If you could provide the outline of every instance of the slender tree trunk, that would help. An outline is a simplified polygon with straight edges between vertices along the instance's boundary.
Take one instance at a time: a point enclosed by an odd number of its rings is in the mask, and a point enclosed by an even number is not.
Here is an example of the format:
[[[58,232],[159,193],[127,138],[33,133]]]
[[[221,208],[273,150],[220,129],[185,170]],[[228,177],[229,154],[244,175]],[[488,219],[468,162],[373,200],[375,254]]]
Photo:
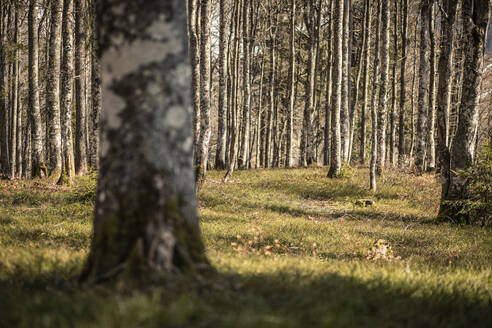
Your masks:
[[[450,154],[448,141],[450,105],[451,105],[452,83],[449,83],[453,75],[453,49],[455,34],[455,29],[454,25],[458,0],[443,0],[442,9],[446,14],[441,16],[441,30],[442,28],[440,47],[440,54],[438,67],[439,73],[437,96],[437,145],[439,157],[440,169],[442,180],[442,190],[441,199],[444,200],[448,192],[450,180]]]
[[[344,6],[343,1],[335,1],[333,16],[334,23],[333,28],[334,41],[333,52],[333,69],[332,92],[332,113],[331,124],[332,128],[331,139],[331,157],[330,168],[328,173],[328,177],[333,178],[339,175],[341,168],[341,137],[340,122],[341,100],[342,69],[343,67],[342,58],[343,14]]]
[[[249,36],[250,28],[250,1],[244,1],[243,16],[243,100],[242,123],[241,146],[241,153],[239,159],[239,168],[243,169],[247,169],[249,147],[250,129],[250,116],[251,94],[250,69],[251,61],[250,52],[250,34]]]
[[[390,22],[389,14],[390,12],[388,2],[390,0],[381,0],[381,73],[379,97],[379,104],[377,132],[378,151],[376,172],[378,176],[382,176],[386,160],[386,136],[387,114],[388,95],[387,95],[389,76],[389,35],[390,27],[389,20]]]
[[[96,171],[99,167],[99,121],[102,103],[101,86],[102,81],[101,80],[100,63],[98,53],[98,44],[97,40],[98,26],[96,16],[96,2],[93,0],[91,4],[92,43],[91,60],[91,96],[92,100],[91,117],[90,146],[90,164]]]
[[[411,140],[409,157],[412,159],[414,158],[415,140],[415,94],[415,90],[417,75],[417,51],[418,49],[417,44],[418,24],[418,20],[415,27],[414,40],[413,45],[414,43],[414,52],[413,69],[413,73],[411,91]]]
[[[226,165],[226,144],[227,132],[226,128],[227,124],[227,62],[226,53],[227,49],[226,28],[226,18],[225,6],[226,0],[220,0],[220,14],[219,47],[219,88],[218,111],[218,123],[217,144],[216,161],[215,165],[217,169],[225,169]]]
[[[327,55],[328,63],[327,61],[326,86],[326,94],[325,115],[324,138],[323,164],[326,166],[330,165],[331,133],[331,119],[332,99],[331,95],[332,89],[332,72],[333,50],[332,44],[333,34],[333,0],[329,0],[329,29],[327,37],[328,41],[327,48],[328,53]]]
[[[382,13],[382,5],[381,0],[378,0],[377,16],[376,31],[375,48],[374,53],[373,76],[373,86],[374,86],[372,95],[371,100],[371,112],[372,126],[371,139],[372,143],[371,148],[370,173],[370,188],[373,192],[377,190],[377,185],[376,176],[377,170],[376,170],[378,155],[378,125],[377,96],[377,88],[379,84],[380,75],[379,72],[380,58],[379,49],[380,47],[381,23],[380,24]],[[380,88],[378,92],[381,92]]]
[[[86,50],[85,52],[86,38],[85,11],[85,0],[75,0],[75,84],[75,98],[76,120],[75,145],[75,171],[77,175],[83,175],[88,172],[87,159],[87,152],[86,141],[87,137],[86,130],[86,104],[84,92],[86,87]]]
[[[0,143],[1,173],[6,176],[8,175],[9,166],[8,137],[8,117],[9,119],[8,110],[8,67],[6,55],[7,35],[6,31],[7,27],[5,21],[4,9],[6,12],[6,6],[0,6],[0,79]]]
[[[14,51],[13,58],[14,59],[13,68],[12,101],[11,108],[12,106],[11,126],[10,145],[11,149],[10,156],[10,178],[14,179],[18,173],[17,172],[17,163],[18,158],[17,153],[17,139],[19,134],[17,128],[19,112],[19,105],[18,101],[19,95],[19,53],[17,49],[17,45],[19,41],[19,24],[18,5],[13,5],[14,26],[13,37],[13,41],[16,47]]]
[[[290,37],[289,52],[289,73],[288,77],[289,95],[289,101],[287,117],[287,133],[286,156],[286,167],[289,168],[293,166],[293,156],[292,152],[293,148],[293,124],[295,105],[295,75],[296,63],[295,36],[296,0],[291,0],[290,7]]]
[[[195,164],[197,164],[199,160],[197,156],[199,152],[198,147],[200,131],[200,44],[199,37],[200,5],[201,0],[188,0],[188,26],[189,48],[189,53],[192,70],[192,100],[194,112],[193,111],[194,148]]]
[[[393,53],[392,80],[392,100],[390,116],[390,129],[389,152],[390,162],[393,167],[395,164],[395,151],[396,129],[396,114],[397,92],[397,74],[398,50],[398,2],[394,0],[393,31],[393,44],[394,48]]]
[[[399,168],[403,166],[406,153],[405,134],[405,109],[406,97],[405,78],[406,70],[407,48],[407,36],[408,14],[408,0],[402,0],[402,15],[401,38],[401,44],[402,54],[400,66],[400,91],[399,114],[399,130],[398,153],[398,162]]]
[[[366,10],[365,13],[365,26],[366,40],[365,38],[366,45],[364,49],[363,58],[364,75],[363,78],[363,102],[361,110],[361,125],[360,132],[361,136],[360,143],[361,141],[360,150],[360,158],[361,164],[366,164],[366,142],[367,126],[366,121],[369,98],[368,86],[369,82],[369,73],[370,69],[369,64],[370,53],[371,37],[372,22],[371,11],[371,5],[370,0],[366,0],[365,3]]]
[[[419,75],[418,109],[417,130],[417,144],[415,165],[418,171],[422,172],[424,169],[426,154],[426,135],[428,112],[428,108],[426,102],[429,92],[429,70],[428,49],[429,12],[431,7],[429,1],[430,0],[422,0],[420,16],[421,21],[420,40],[420,52]]]
[[[349,55],[350,41],[350,30],[351,0],[344,0],[343,27],[342,56],[342,67],[341,106],[340,120],[341,134],[341,154],[343,163],[348,161],[349,145],[350,134],[349,133],[349,86],[351,82],[350,79],[350,69],[351,69],[349,61],[350,53]]]
[[[201,7],[200,40],[200,123],[201,121],[198,147],[197,176],[197,189],[199,190],[205,179],[207,170],[210,138],[211,137],[210,118],[210,53],[211,49],[210,30],[211,0],[201,0],[200,9]]]
[[[428,29],[429,27],[430,50],[430,65],[429,92],[428,97],[429,95],[428,105],[429,109],[428,114],[428,149],[429,153],[428,160],[428,170],[434,170],[436,165],[435,128],[436,121],[435,104],[436,99],[435,88],[436,60],[436,46],[434,24],[435,20],[434,19],[435,13],[434,6],[432,3],[429,12],[429,22]]]
[[[31,125],[31,136],[32,160],[31,173],[32,177],[42,177],[42,168],[44,167],[42,155],[43,150],[41,124],[41,116],[39,102],[38,69],[38,8],[39,5],[37,0],[31,0],[29,4],[29,64],[28,68],[29,80],[29,109]]]
[[[63,48],[61,78],[61,122],[62,144],[62,149],[63,165],[61,174],[58,184],[70,183],[72,178],[75,174],[75,166],[73,145],[72,138],[72,107],[74,66],[73,57],[73,0],[64,0],[63,17],[62,28]]]
[[[486,0],[476,0],[473,4],[466,1],[462,3],[463,26],[464,32],[464,65],[462,98],[460,104],[458,128],[451,147],[450,170],[450,179],[447,192],[443,193],[440,211],[440,216],[458,223],[470,223],[472,219],[466,212],[462,212],[462,203],[452,203],[469,197],[469,184],[466,178],[455,173],[470,168],[473,164],[475,150],[475,142],[479,113],[478,103],[482,78],[482,72],[486,40],[486,35],[490,9],[490,2]]]
[[[53,176],[59,177],[62,165],[61,156],[61,138],[60,115],[60,91],[59,87],[60,73],[61,38],[61,30],[63,7],[63,0],[51,0],[51,30],[49,52],[49,59],[48,78],[46,103],[49,116],[49,141],[50,151],[49,174]]]

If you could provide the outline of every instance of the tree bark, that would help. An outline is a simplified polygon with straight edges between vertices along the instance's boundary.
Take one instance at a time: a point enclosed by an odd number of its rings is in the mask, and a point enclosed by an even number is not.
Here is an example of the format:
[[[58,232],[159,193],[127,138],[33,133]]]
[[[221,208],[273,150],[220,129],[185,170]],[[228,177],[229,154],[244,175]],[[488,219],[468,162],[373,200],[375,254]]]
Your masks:
[[[361,114],[360,141],[361,142],[360,149],[360,160],[361,164],[366,164],[366,145],[367,123],[366,125],[367,110],[369,99],[368,85],[369,83],[369,73],[370,69],[369,64],[370,53],[371,37],[372,21],[371,12],[371,5],[370,0],[365,0],[365,16],[364,29],[366,34],[365,39],[366,44],[364,48],[363,57],[364,77],[363,75],[363,95],[362,93],[363,102],[361,110]]]
[[[343,14],[344,6],[343,1],[335,1],[333,16],[334,23],[333,28],[334,41],[333,52],[333,69],[332,92],[332,96],[331,139],[331,157],[330,168],[328,173],[328,177],[333,178],[339,175],[341,168],[341,141],[340,120],[341,102],[342,66],[342,51],[343,19]]]
[[[377,191],[376,170],[378,155],[378,135],[377,131],[378,131],[377,99],[377,95],[379,83],[380,76],[379,71],[380,60],[379,51],[380,46],[381,24],[380,22],[382,13],[381,12],[381,0],[378,0],[377,15],[377,20],[375,32],[376,36],[375,43],[374,57],[373,72],[373,92],[371,98],[371,112],[372,126],[371,139],[372,143],[371,148],[370,173],[370,189],[373,191]]]
[[[387,92],[388,88],[389,64],[389,19],[390,21],[389,14],[390,12],[388,2],[390,0],[381,0],[381,73],[379,97],[379,104],[377,134],[378,151],[376,172],[378,176],[382,176],[386,160],[386,136],[387,114],[387,109],[388,97]]]
[[[217,169],[225,169],[226,165],[226,144],[227,132],[226,128],[227,124],[227,62],[226,53],[227,49],[226,26],[225,0],[220,0],[220,19],[219,42],[219,88],[218,111],[218,122],[217,145],[216,160],[215,165]]]
[[[350,50],[350,16],[352,15],[351,8],[351,0],[344,0],[343,27],[342,56],[342,67],[341,106],[340,118],[341,138],[341,153],[343,163],[348,161],[350,136],[349,125],[349,100],[350,94],[349,90],[350,80]]]
[[[197,154],[197,189],[199,190],[205,179],[207,170],[210,138],[211,137],[210,118],[210,53],[211,49],[210,30],[211,0],[201,0],[200,27],[200,130]]]
[[[250,49],[250,1],[244,1],[243,16],[243,101],[242,122],[241,145],[241,151],[238,165],[240,169],[247,169],[249,147],[250,129],[250,118],[251,96],[251,85],[250,68],[251,64]]]
[[[398,51],[399,51],[398,46],[398,2],[394,0],[393,23],[393,55],[392,78],[392,100],[390,116],[390,127],[389,154],[390,158],[389,161],[392,166],[396,165],[395,164],[395,151],[396,129],[396,114],[397,92],[397,73]]]
[[[287,116],[287,133],[286,156],[286,167],[289,168],[293,166],[293,156],[292,152],[293,148],[293,124],[295,105],[295,75],[296,63],[295,36],[295,32],[296,4],[296,0],[291,0],[290,5],[290,28],[289,51],[289,72],[288,78],[289,96],[289,100]]]
[[[98,28],[96,16],[97,13],[96,8],[96,1],[93,0],[91,4],[92,45],[91,58],[91,95],[92,101],[91,116],[90,147],[90,165],[96,171],[99,167],[99,121],[102,103],[101,86],[102,81],[101,80],[100,63],[98,53],[98,45],[97,38]]]
[[[399,168],[403,166],[406,153],[405,134],[405,109],[406,97],[405,78],[406,70],[407,48],[407,36],[408,14],[408,0],[402,0],[402,15],[401,38],[401,46],[402,54],[400,66],[400,91],[399,114],[399,129],[398,152],[398,162]]]
[[[104,95],[101,119],[101,164],[96,201],[93,238],[90,253],[80,280],[88,284],[100,283],[118,276],[123,280],[144,283],[161,278],[171,273],[194,274],[208,266],[198,224],[192,163],[193,152],[192,129],[192,117],[190,97],[190,67],[188,63],[186,35],[186,4],[179,0],[168,1],[148,0],[143,1],[113,0],[101,4],[99,11],[100,27],[100,45]],[[128,17],[135,17],[134,23],[128,23]]]
[[[32,158],[31,173],[32,177],[41,177],[44,165],[42,154],[43,149],[41,125],[41,117],[39,101],[38,70],[38,55],[39,51],[38,46],[38,0],[31,0],[29,3],[29,62],[28,70],[29,80],[29,109],[31,125],[31,138]]]
[[[442,9],[446,14],[441,16],[441,30],[442,28],[440,47],[440,54],[438,67],[439,73],[437,96],[437,146],[439,157],[440,169],[442,180],[442,192],[441,199],[445,199],[449,187],[450,179],[450,156],[448,139],[449,129],[449,119],[451,100],[452,83],[448,83],[453,75],[453,69],[454,65],[453,60],[453,49],[455,34],[455,29],[454,25],[458,0],[443,0]]]
[[[59,177],[62,165],[61,156],[61,138],[60,115],[60,91],[59,87],[60,73],[61,38],[61,28],[63,8],[63,0],[51,0],[51,24],[49,54],[49,60],[47,94],[46,103],[49,115],[49,139],[50,153],[49,172],[50,176],[54,176]]]
[[[452,204],[453,201],[462,200],[469,198],[469,184],[466,178],[456,173],[468,169],[472,166],[475,150],[475,141],[478,123],[479,109],[478,103],[482,78],[482,72],[486,40],[485,39],[488,23],[490,8],[490,2],[486,0],[476,0],[473,4],[466,1],[462,3],[464,43],[464,66],[462,96],[460,105],[458,126],[454,140],[451,147],[450,170],[449,175],[450,179],[448,189],[444,190],[440,210],[440,217],[452,220],[457,223],[470,223],[472,219],[466,212],[461,212],[462,205]]]
[[[419,75],[418,109],[417,128],[416,134],[417,144],[415,164],[418,171],[422,172],[424,169],[426,154],[426,134],[428,114],[428,108],[425,100],[428,98],[429,88],[429,74],[428,45],[429,13],[431,7],[429,1],[430,0],[424,0],[421,4],[420,18],[421,22],[420,37],[420,52]]]
[[[429,59],[430,63],[429,86],[429,95],[428,105],[429,109],[428,116],[428,132],[427,141],[429,154],[427,164],[427,170],[434,170],[436,165],[435,128],[436,121],[435,114],[436,116],[435,104],[436,99],[435,88],[436,62],[436,48],[435,31],[434,27],[435,21],[434,17],[435,15],[434,5],[432,3],[429,12],[429,24],[428,26],[429,30],[430,50]]]
[[[77,175],[83,175],[88,172],[87,159],[87,146],[86,141],[87,137],[86,124],[86,104],[84,92],[86,87],[86,49],[85,51],[86,42],[85,9],[85,0],[75,0],[75,98],[76,120],[75,145],[75,171]]]

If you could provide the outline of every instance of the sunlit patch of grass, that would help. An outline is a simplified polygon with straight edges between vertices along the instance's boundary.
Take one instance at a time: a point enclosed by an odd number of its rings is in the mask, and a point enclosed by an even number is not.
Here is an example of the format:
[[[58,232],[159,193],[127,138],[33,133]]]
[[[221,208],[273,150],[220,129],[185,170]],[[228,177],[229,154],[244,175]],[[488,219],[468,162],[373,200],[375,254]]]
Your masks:
[[[107,288],[83,288],[77,285],[77,278],[89,249],[96,177],[77,178],[73,186],[61,188],[41,181],[0,182],[0,327],[90,327],[94,326],[107,327],[305,327],[404,326],[489,327],[492,323],[492,235],[490,229],[436,223],[434,219],[438,210],[440,186],[433,175],[416,176],[389,169],[378,183],[376,194],[368,190],[368,168],[349,169],[347,176],[329,180],[323,167],[303,169],[237,171],[227,185],[220,182],[224,172],[212,171],[199,196],[200,220],[208,256],[218,272],[215,280],[190,284],[186,282],[123,293]],[[367,259],[368,252],[379,238],[390,242],[396,258],[392,261]],[[373,200],[375,205],[364,207],[357,205],[360,198]]]

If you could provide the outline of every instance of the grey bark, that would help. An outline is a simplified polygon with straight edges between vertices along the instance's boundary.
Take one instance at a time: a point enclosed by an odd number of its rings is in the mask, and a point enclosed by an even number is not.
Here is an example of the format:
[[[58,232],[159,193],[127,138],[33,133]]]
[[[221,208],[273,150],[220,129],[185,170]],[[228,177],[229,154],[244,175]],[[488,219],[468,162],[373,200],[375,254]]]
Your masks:
[[[343,162],[348,162],[350,137],[349,124],[349,84],[351,83],[350,78],[350,56],[349,52],[350,46],[350,30],[351,0],[344,0],[343,27],[342,56],[342,67],[341,106],[340,118],[341,138],[341,154]]]
[[[390,131],[388,146],[389,144],[389,161],[392,166],[395,165],[395,151],[396,129],[396,115],[397,93],[397,76],[398,50],[399,52],[398,43],[398,2],[394,0],[393,23],[393,53],[392,76],[392,99],[390,115]]]
[[[334,23],[333,26],[334,43],[333,48],[333,68],[332,91],[332,95],[331,140],[331,157],[330,168],[327,176],[331,178],[337,177],[341,169],[341,143],[340,118],[341,102],[342,66],[342,46],[343,24],[343,12],[344,8],[343,1],[335,1],[333,16]]]
[[[287,116],[287,133],[286,156],[286,167],[288,168],[292,167],[293,163],[293,157],[292,153],[293,147],[293,124],[295,105],[295,77],[296,61],[295,54],[296,56],[295,43],[295,29],[296,7],[296,0],[291,0],[290,5],[290,28],[289,51],[289,72],[288,74],[289,100]]]
[[[442,200],[446,196],[450,181],[450,156],[448,139],[449,131],[449,120],[451,100],[452,83],[448,83],[453,75],[453,49],[455,34],[455,30],[454,25],[456,16],[456,12],[458,0],[443,0],[442,9],[446,14],[441,16],[441,30],[442,28],[440,47],[440,54],[438,67],[439,75],[437,93],[437,144],[442,182]]]
[[[225,169],[226,165],[226,141],[227,135],[226,131],[227,121],[227,62],[226,53],[227,49],[226,24],[225,0],[220,0],[220,19],[219,42],[219,88],[218,111],[218,122],[217,145],[216,160],[215,165],[217,169]]]
[[[9,172],[9,155],[8,130],[9,126],[8,123],[9,119],[8,100],[8,67],[6,55],[7,35],[7,25],[5,21],[4,9],[6,12],[6,6],[0,5],[0,79],[0,155],[1,173],[6,176]]]
[[[51,27],[50,34],[49,57],[47,92],[46,103],[49,116],[49,142],[50,158],[48,170],[50,175],[59,176],[62,168],[61,151],[61,138],[60,115],[60,86],[59,88],[60,74],[61,36],[61,31],[63,7],[63,0],[51,0]]]
[[[98,28],[96,14],[96,2],[93,0],[91,4],[91,26],[92,33],[91,66],[91,94],[92,104],[90,113],[91,125],[89,140],[90,150],[89,149],[90,157],[90,165],[96,171],[99,167],[99,121],[102,103],[101,84],[102,83],[101,78],[100,63],[98,53],[98,49],[97,34]]]
[[[376,172],[380,177],[382,175],[386,160],[386,145],[387,141],[386,134],[388,98],[389,66],[389,45],[390,41],[389,34],[390,30],[389,17],[390,12],[389,7],[388,0],[381,0],[381,73],[379,97],[379,102],[377,135],[378,150]]]
[[[420,53],[419,74],[418,109],[418,113],[416,135],[416,155],[415,164],[418,171],[422,172],[424,169],[426,154],[426,134],[428,114],[428,104],[426,104],[426,100],[428,100],[429,88],[429,73],[428,46],[429,12],[431,7],[429,1],[430,0],[425,0],[421,2],[420,15],[421,24],[420,31]]]
[[[200,129],[197,153],[198,157],[196,162],[197,168],[197,186],[199,190],[205,179],[207,170],[210,138],[211,137],[210,118],[210,53],[211,49],[210,30],[211,0],[201,0],[200,27]]]
[[[243,16],[243,59],[243,97],[242,122],[241,145],[241,150],[238,163],[239,169],[247,169],[249,148],[250,128],[251,89],[250,64],[251,66],[250,47],[250,1],[244,1]]]
[[[39,4],[37,0],[31,0],[29,3],[29,57],[28,73],[29,77],[29,108],[31,132],[31,146],[32,156],[31,173],[32,177],[42,177],[42,167],[44,167],[42,155],[43,147],[42,142],[41,119],[39,100],[39,93],[38,78],[39,74],[38,69],[38,56],[39,52],[38,43],[38,8]]]
[[[99,10],[101,63],[104,95],[101,119],[101,158],[92,243],[88,259],[80,280],[90,284],[103,282],[118,276],[122,279],[146,283],[173,273],[195,274],[200,270],[208,268],[198,224],[192,163],[193,151],[192,126],[192,114],[190,98],[190,69],[187,53],[186,28],[186,3],[179,0],[168,1],[150,0],[141,1],[115,0],[102,3]]]
[[[192,100],[194,112],[193,115],[194,145],[195,165],[200,160],[198,159],[199,153],[198,147],[200,132],[200,58],[199,24],[200,18],[200,4],[201,0],[188,0],[188,26],[189,48],[189,53],[192,70]]]
[[[400,67],[400,91],[399,114],[399,125],[398,156],[398,165],[402,168],[406,154],[405,133],[405,113],[406,93],[405,82],[407,51],[407,36],[408,14],[408,0],[402,0],[402,8],[401,6],[402,14],[401,39],[401,47],[402,53]]]
[[[84,93],[86,88],[86,42],[87,34],[85,22],[85,10],[86,8],[84,0],[75,0],[75,85],[75,110],[76,114],[75,127],[75,171],[77,175],[83,175],[88,172],[87,149],[86,141],[87,137],[86,123],[87,117],[85,95]]]
[[[379,71],[380,59],[380,46],[381,24],[380,22],[382,13],[381,12],[382,5],[381,0],[378,0],[377,17],[377,21],[375,29],[376,38],[375,41],[374,57],[373,72],[373,86],[374,86],[371,98],[371,112],[372,126],[371,139],[372,143],[371,148],[370,171],[370,188],[373,192],[377,190],[376,170],[378,155],[378,126],[377,95],[380,77]]]
[[[369,74],[370,70],[369,63],[370,54],[371,36],[372,22],[371,11],[372,13],[370,0],[365,0],[365,7],[366,9],[365,14],[365,18],[364,27],[366,35],[365,42],[366,44],[364,49],[363,58],[364,75],[363,78],[362,94],[363,102],[361,110],[361,118],[360,137],[361,135],[360,143],[361,141],[360,150],[360,158],[361,164],[365,164],[366,160],[366,142],[367,126],[366,121],[368,104],[369,100],[369,92],[368,88],[369,80]]]
[[[473,4],[466,1],[462,3],[464,43],[464,65],[462,95],[460,106],[458,127],[451,147],[450,170],[449,176],[450,180],[448,190],[444,190],[440,210],[440,216],[460,223],[468,223],[472,220],[467,213],[462,213],[460,206],[453,205],[447,202],[467,199],[469,195],[469,183],[465,177],[455,174],[459,171],[469,169],[473,164],[475,150],[475,142],[479,113],[478,103],[482,78],[482,72],[486,40],[485,38],[487,30],[490,8],[490,2],[486,0],[476,0]]]
[[[435,114],[436,116],[435,103],[436,99],[435,88],[436,62],[436,50],[435,29],[434,25],[435,19],[434,20],[435,14],[434,6],[432,3],[429,12],[429,34],[430,46],[429,59],[430,63],[428,105],[429,109],[428,116],[428,133],[427,137],[428,151],[429,151],[427,165],[428,170],[434,170],[436,165],[435,127],[436,121]]]

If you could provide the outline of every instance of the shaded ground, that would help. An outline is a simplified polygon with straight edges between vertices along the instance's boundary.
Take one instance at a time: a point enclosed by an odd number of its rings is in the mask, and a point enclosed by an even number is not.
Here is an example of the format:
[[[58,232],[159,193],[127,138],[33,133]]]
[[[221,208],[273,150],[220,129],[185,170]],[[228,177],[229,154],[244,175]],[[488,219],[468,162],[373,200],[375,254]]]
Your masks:
[[[434,223],[440,189],[432,175],[417,177],[399,172],[388,172],[384,180],[379,182],[380,191],[374,194],[367,190],[367,173],[365,169],[355,170],[350,178],[329,180],[324,168],[294,170],[238,171],[228,185],[219,182],[223,172],[213,172],[200,195],[200,211],[208,255],[219,272],[215,281],[173,281],[172,286],[154,286],[139,292],[116,292],[103,288],[82,289],[75,284],[90,242],[94,179],[81,178],[73,188],[61,190],[43,183],[0,182],[0,327],[328,327],[380,326],[441,327],[490,327],[492,323],[492,237],[491,230]],[[397,259],[373,261],[366,259],[369,250],[377,239],[389,240]],[[354,204],[361,197],[376,200],[375,206],[363,208]]]

